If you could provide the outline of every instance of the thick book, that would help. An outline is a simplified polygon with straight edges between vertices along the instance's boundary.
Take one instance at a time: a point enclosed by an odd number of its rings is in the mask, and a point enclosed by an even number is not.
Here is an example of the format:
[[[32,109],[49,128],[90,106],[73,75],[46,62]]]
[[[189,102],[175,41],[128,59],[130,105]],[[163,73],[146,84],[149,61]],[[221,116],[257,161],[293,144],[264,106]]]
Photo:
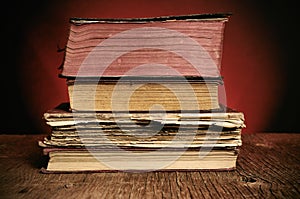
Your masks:
[[[114,79],[110,78],[109,80],[105,79],[98,80],[90,79],[84,79],[78,80],[68,79],[67,82],[68,93],[70,104],[73,110],[84,111],[146,111],[151,110],[155,111],[163,108],[166,111],[195,110],[204,110],[219,109],[219,102],[218,87],[222,83],[221,79],[199,80],[185,80],[174,78],[151,77],[151,79],[144,77],[134,77],[136,78]]]
[[[134,76],[185,76],[218,77],[220,76],[224,31],[225,25],[230,15],[225,13],[217,13],[215,14],[198,14],[178,16],[165,16],[150,18],[101,19],[93,18],[70,18],[70,23],[68,39],[65,50],[65,54],[60,73],[61,77],[111,77]]]
[[[176,150],[176,149],[165,151],[167,150],[159,150],[153,151],[132,149],[119,151],[104,149],[84,149],[52,148],[48,149],[46,147],[43,151],[45,155],[49,157],[49,160],[45,166],[41,171],[45,173],[66,173],[89,172],[116,172],[120,171],[133,172],[162,171],[213,171],[211,170],[225,171],[234,170],[236,167],[236,163],[238,155],[238,150],[233,148],[223,149],[195,150]]]

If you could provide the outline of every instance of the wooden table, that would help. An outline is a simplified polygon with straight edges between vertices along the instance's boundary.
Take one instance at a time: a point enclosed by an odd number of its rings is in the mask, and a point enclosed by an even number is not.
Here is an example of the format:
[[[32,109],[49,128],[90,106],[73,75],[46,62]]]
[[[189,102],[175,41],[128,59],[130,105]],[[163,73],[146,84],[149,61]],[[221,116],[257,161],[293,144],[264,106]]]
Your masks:
[[[242,137],[243,142],[238,159],[236,171],[214,172],[162,172],[130,173],[120,172],[114,173],[48,174],[40,173],[40,168],[45,161],[41,155],[41,150],[36,143],[46,135],[0,135],[1,178],[0,194],[0,198],[63,198],[67,199],[72,198],[300,198],[300,134],[274,133],[258,133],[256,134],[247,134]]]

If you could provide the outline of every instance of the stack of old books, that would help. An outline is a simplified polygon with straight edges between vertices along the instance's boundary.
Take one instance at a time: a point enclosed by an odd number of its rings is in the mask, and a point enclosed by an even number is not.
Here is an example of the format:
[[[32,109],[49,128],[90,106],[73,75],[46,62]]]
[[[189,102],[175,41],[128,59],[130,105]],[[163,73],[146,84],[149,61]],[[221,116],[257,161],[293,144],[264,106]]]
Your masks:
[[[219,101],[219,87],[224,83],[220,74],[223,36],[225,24],[228,20],[228,14],[197,14],[193,15],[147,18],[107,19],[90,19],[74,18],[70,19],[70,30],[60,77],[65,78],[70,100],[55,107],[44,114],[45,121],[51,128],[51,134],[39,143],[49,160],[44,172],[119,171],[180,170],[230,170],[235,168],[238,155],[238,148],[242,143],[241,136],[242,128],[245,127],[243,113],[228,107]]]

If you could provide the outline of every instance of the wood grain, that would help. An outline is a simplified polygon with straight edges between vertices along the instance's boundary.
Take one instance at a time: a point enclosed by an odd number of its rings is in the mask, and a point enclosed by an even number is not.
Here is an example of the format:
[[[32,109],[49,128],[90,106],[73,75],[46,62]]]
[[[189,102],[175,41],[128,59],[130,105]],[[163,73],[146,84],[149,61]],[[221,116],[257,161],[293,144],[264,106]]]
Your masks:
[[[212,172],[156,172],[134,173],[119,172],[115,173],[101,173],[57,174],[44,174],[40,172],[40,168],[46,163],[46,159],[42,155],[41,149],[37,146],[37,141],[43,138],[46,135],[0,135],[0,158],[1,162],[0,167],[0,198],[7,198],[125,198],[243,198],[300,198],[300,134],[286,133],[257,133],[255,134],[245,134],[242,138],[243,142],[238,159],[236,171]]]

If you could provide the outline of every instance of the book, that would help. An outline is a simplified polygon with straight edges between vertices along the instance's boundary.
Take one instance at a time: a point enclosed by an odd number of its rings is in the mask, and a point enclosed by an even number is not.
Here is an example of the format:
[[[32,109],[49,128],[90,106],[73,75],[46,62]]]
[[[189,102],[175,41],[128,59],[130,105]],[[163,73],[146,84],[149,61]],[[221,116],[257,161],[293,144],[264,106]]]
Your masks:
[[[183,81],[177,78],[173,78],[151,77],[151,79],[143,77],[137,78],[127,78],[122,80],[109,78],[103,79],[96,81],[92,79],[77,80],[67,79],[68,94],[71,106],[73,110],[98,111],[134,111],[159,110],[162,106],[165,111],[174,111],[199,109],[203,110],[218,109],[219,105],[218,87],[223,82],[219,79],[216,79],[208,81],[196,80],[191,80]]]
[[[126,112],[105,112],[101,111],[97,112],[91,111],[75,111],[70,108],[69,102],[64,102],[56,107],[45,112],[43,117],[47,124],[52,128],[58,128],[60,127],[73,129],[69,126],[76,125],[85,125],[89,123],[92,127],[95,124],[99,126],[101,129],[108,126],[101,126],[104,124],[112,125],[118,121],[118,125],[121,122],[125,124],[128,123],[133,125],[136,124],[142,125],[147,124],[151,121],[159,122],[165,125],[176,125],[183,124],[187,126],[194,124],[199,126],[207,127],[211,125],[219,126],[227,128],[241,128],[245,127],[244,121],[245,121],[243,112],[238,111],[234,109],[221,105],[219,109],[215,110],[200,111],[176,112],[134,112],[130,113]]]
[[[214,14],[198,14],[178,16],[165,16],[150,18],[104,19],[90,18],[70,18],[70,23],[68,39],[65,50],[65,54],[60,75],[62,77],[111,77],[134,76],[184,76],[219,77],[220,75],[222,53],[224,32],[225,25],[230,14],[224,13],[218,13]],[[137,67],[143,65],[143,67]]]
[[[133,152],[125,153],[126,154],[105,149],[90,150],[82,149],[76,149],[70,150],[57,148],[59,149],[44,150],[44,155],[50,156],[47,167],[42,169],[42,172],[47,173],[66,173],[89,172],[115,172],[119,171],[134,172],[146,172],[155,170],[166,171],[190,171],[194,170],[201,171],[210,170],[227,171],[234,170],[236,166],[237,154],[237,150],[233,149],[221,150],[214,149],[207,152],[202,151],[202,155],[199,150],[188,150],[181,152],[175,150],[171,151],[158,151],[154,153],[149,153],[149,151],[137,150]]]

